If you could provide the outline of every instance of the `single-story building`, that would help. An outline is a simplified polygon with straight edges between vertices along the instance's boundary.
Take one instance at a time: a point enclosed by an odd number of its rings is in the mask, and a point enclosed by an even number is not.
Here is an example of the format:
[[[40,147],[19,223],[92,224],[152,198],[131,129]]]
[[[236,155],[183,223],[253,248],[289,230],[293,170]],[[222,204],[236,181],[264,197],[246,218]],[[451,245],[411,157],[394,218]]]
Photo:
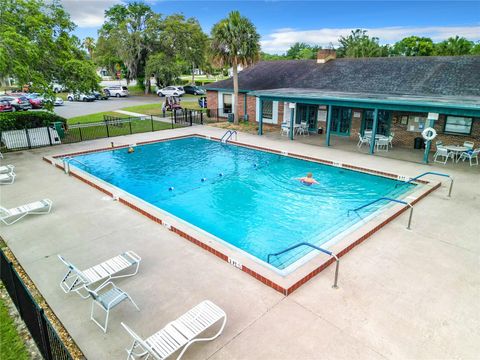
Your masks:
[[[243,70],[239,75],[239,116],[259,123],[259,136],[263,133],[263,123],[280,125],[281,123],[308,124],[308,130],[312,133],[325,132],[327,146],[331,136],[349,137],[357,140],[367,129],[386,136],[394,134],[394,146],[413,147],[414,141],[426,127],[433,127],[439,136],[434,140],[458,144],[472,140],[477,148],[480,144],[480,56],[406,57],[371,58],[336,58],[335,50],[319,50],[316,60],[293,60],[260,62]],[[234,100],[232,78],[210,84],[206,87],[208,108],[224,117],[233,112]],[[372,154],[375,146],[371,146]]]

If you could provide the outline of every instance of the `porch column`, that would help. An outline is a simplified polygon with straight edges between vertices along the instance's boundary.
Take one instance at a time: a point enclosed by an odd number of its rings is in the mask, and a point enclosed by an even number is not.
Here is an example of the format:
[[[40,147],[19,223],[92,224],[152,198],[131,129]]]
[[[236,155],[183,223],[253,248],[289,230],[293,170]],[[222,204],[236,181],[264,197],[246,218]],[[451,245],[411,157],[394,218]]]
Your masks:
[[[378,125],[378,108],[375,108],[373,114],[373,121],[372,132],[370,142],[370,154],[374,154],[375,146],[375,142]]]
[[[330,146],[331,125],[332,119],[332,105],[328,105],[327,119],[326,130],[326,146]]]
[[[289,131],[290,139],[293,140],[294,140],[294,124],[295,112],[296,104],[294,103],[289,103],[290,115],[290,126]]]
[[[263,102],[261,98],[259,98],[259,117],[258,121],[259,125],[258,130],[258,135],[263,135]]]
[[[426,122],[426,126],[429,127],[433,128],[435,120],[438,120],[439,114],[437,113],[428,113],[428,117]],[[430,163],[429,162],[429,154],[431,147],[431,141],[426,141],[426,143],[423,161],[426,164]]]
[[[247,113],[247,95],[245,92],[244,97],[244,120],[246,119]]]

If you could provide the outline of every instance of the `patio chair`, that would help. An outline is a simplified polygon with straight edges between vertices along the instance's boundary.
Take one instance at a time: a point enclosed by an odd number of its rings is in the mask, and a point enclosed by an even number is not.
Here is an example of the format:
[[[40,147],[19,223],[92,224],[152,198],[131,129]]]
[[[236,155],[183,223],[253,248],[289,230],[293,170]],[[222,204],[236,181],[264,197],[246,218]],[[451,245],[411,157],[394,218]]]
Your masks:
[[[60,284],[61,289],[66,293],[75,292],[86,300],[90,294],[83,295],[81,291],[87,291],[87,287],[97,283],[101,284],[95,289],[99,289],[103,285],[112,279],[132,276],[137,274],[141,259],[134,251],[127,251],[123,253],[99,264],[82,271],[75,266],[60,255],[58,255],[59,259],[66,265],[68,269],[66,274],[61,281]],[[121,275],[119,274],[132,267],[134,272]]]
[[[459,158],[458,161],[463,160],[461,161],[469,160],[470,166],[477,165],[478,167],[479,163],[478,157],[480,152],[480,148],[478,148],[472,151],[467,151],[462,153]],[[475,160],[475,163],[472,162],[472,160]]]
[[[435,147],[443,146],[443,142],[441,141],[436,141],[435,145],[437,146]]]
[[[110,281],[95,290],[91,290],[87,287],[86,289],[93,300],[92,305],[90,319],[98,325],[105,333],[107,332],[109,316],[111,310],[124,301],[129,300],[135,307],[139,312],[140,310],[139,308],[130,296],[126,292],[119,288]],[[106,313],[104,323],[102,324],[95,319],[94,314],[95,307],[99,308]],[[106,290],[109,286],[111,289]]]
[[[359,140],[357,144],[357,147],[360,148],[364,145],[362,144],[368,144],[370,143],[369,139],[368,139],[364,136],[360,135],[362,134],[360,133],[357,135],[359,136]]]
[[[10,173],[8,173],[0,174],[0,184],[3,185],[8,184],[12,184],[14,183],[16,174],[12,172]]]
[[[48,199],[45,199],[27,204],[14,208],[8,209],[0,207],[0,221],[7,225],[12,225],[26,216],[32,214],[46,214],[50,213],[53,202]]]
[[[14,172],[14,168],[16,168],[12,165],[6,165],[4,166],[0,166],[0,174],[14,173],[12,172]]]
[[[309,131],[307,122],[301,122],[300,127],[298,129],[298,133],[302,135],[309,135]]]
[[[4,158],[2,153],[0,151],[0,158]]]
[[[445,165],[447,162],[449,158],[451,158],[453,163],[454,159],[455,161],[455,157],[453,152],[449,152],[445,147],[440,145],[441,146],[437,146],[437,149],[434,155],[434,162],[442,163]],[[443,161],[436,160],[440,157],[446,159]]]
[[[281,123],[281,136],[286,135],[288,136],[289,132],[289,125],[286,123]]]
[[[384,151],[388,151],[389,147],[389,139],[387,138],[378,138],[375,143],[378,152],[379,151],[384,150]]]
[[[130,349],[126,349],[128,354],[127,360],[134,359],[145,356],[146,360],[150,355],[157,360],[162,360],[167,358],[179,350],[182,349],[176,360],[181,358],[189,346],[196,342],[203,341],[210,341],[216,339],[223,331],[227,320],[227,316],[223,310],[210,301],[205,300],[177,319],[169,323],[162,329],[148,338],[144,340],[125,324],[121,323],[127,332],[131,335],[134,340]],[[196,337],[223,318],[222,326],[214,336],[205,338],[196,338]]]
[[[394,134],[392,131],[388,137],[388,143],[391,149],[392,148],[393,150],[393,142]]]
[[[463,145],[465,147],[470,148],[468,149],[473,150],[474,146],[474,142],[469,141],[465,141]]]

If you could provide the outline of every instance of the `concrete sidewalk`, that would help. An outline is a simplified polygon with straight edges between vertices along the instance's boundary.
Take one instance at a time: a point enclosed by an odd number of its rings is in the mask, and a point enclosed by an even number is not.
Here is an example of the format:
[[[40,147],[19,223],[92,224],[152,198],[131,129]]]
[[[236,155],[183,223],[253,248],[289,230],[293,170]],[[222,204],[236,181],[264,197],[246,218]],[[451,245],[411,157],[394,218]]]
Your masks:
[[[112,138],[6,154],[2,164],[15,164],[17,176],[15,184],[0,187],[1,206],[9,207],[46,197],[55,201],[52,213],[46,216],[32,216],[10,227],[0,226],[0,233],[88,359],[116,359],[125,357],[124,348],[130,345],[130,338],[120,326],[120,321],[127,323],[142,336],[147,337],[204,299],[210,299],[224,309],[229,317],[224,333],[216,341],[192,345],[184,359],[307,359],[328,358],[363,359],[382,358],[449,359],[453,358],[476,359],[480,351],[480,276],[479,255],[480,169],[424,165],[288,141],[239,133],[238,141],[303,154],[411,176],[427,171],[445,171],[456,177],[452,199],[445,197],[448,189],[444,186],[416,205],[412,231],[405,230],[405,213],[341,259],[339,290],[332,290],[333,267],[328,268],[287,298],[223,261],[118,202],[107,200],[103,194],[41,160],[43,156],[108,146]],[[104,334],[89,318],[91,302],[62,292],[58,284],[65,270],[55,254],[60,253],[82,269],[124,251],[133,250],[143,258],[138,276],[117,281],[118,286],[127,291],[141,308],[140,313],[127,303],[112,311],[108,334]],[[123,136],[114,139],[116,145],[193,133],[220,137],[225,129],[202,126]]]

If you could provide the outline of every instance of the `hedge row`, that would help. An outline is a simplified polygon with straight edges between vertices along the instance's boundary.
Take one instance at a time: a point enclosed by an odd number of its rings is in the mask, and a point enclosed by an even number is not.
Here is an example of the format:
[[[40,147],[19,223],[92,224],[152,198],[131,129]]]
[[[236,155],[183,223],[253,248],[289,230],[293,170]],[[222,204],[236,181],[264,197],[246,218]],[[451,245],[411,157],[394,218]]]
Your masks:
[[[53,122],[62,122],[66,125],[66,119],[55,114],[50,112],[44,111],[29,111],[27,112],[16,112],[0,113],[0,131],[15,130],[27,128],[45,127],[49,125]]]

